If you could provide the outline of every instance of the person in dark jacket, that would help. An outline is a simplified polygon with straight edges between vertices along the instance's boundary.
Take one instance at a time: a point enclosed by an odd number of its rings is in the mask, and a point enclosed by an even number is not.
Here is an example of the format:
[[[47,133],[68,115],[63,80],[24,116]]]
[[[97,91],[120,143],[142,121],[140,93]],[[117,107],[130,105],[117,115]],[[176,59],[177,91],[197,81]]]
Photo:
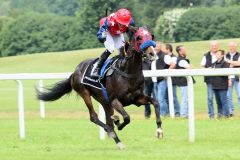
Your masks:
[[[168,116],[169,112],[166,96],[167,90],[167,82],[165,78],[166,77],[152,77],[152,80],[154,84],[154,95],[156,95],[156,99],[158,100],[160,107],[160,115],[163,116]],[[173,64],[175,67],[175,65],[173,62],[171,57],[164,52],[162,50],[162,44],[158,41],[157,40],[155,50],[157,54],[157,59],[151,63],[151,70],[160,70],[172,68]]]
[[[201,66],[205,68],[211,68],[213,63],[216,62],[216,57],[215,55],[218,50],[219,46],[218,42],[216,41],[211,41],[210,44],[210,51],[209,51],[206,53],[204,55],[201,61]],[[207,88],[207,92],[208,108],[208,114],[210,119],[213,118],[214,118],[214,112],[213,97],[214,93],[213,92],[211,81],[211,77],[210,76],[206,76],[204,77],[204,81],[206,84]]]
[[[177,90],[176,77],[171,77],[172,79],[172,84],[173,96],[173,100],[174,106],[175,116],[178,117],[180,116],[180,107],[177,96]],[[169,66],[169,69],[175,69],[176,67],[177,60],[177,56],[173,54],[173,48],[171,44],[165,44],[164,51],[166,53],[172,58],[173,64],[170,68]],[[167,94],[168,95],[168,91]],[[168,96],[166,97],[168,98]],[[168,103],[168,99],[167,100]]]
[[[186,77],[176,77],[176,82],[177,86],[179,86],[181,93],[181,99],[180,112],[180,116],[184,118],[188,118],[188,90],[187,81]],[[186,48],[182,45],[180,45],[176,47],[176,51],[178,54],[177,62],[176,65],[176,69],[191,69],[192,67],[190,63],[189,59],[186,58],[187,54]],[[194,80],[193,81],[194,83]]]
[[[233,75],[231,77],[230,75],[231,84],[228,88],[228,92],[227,95],[229,112],[230,116],[233,116],[234,114],[234,103],[232,94],[233,90],[233,86],[235,89],[238,101],[238,106],[240,109],[240,89],[239,76]],[[237,43],[235,42],[230,42],[228,46],[229,47],[229,51],[225,56],[226,61],[229,65],[230,68],[240,68],[240,53],[238,52],[237,51]]]
[[[212,88],[214,92],[216,100],[218,111],[218,118],[225,117],[229,117],[229,111],[227,103],[227,93],[229,80],[228,82],[228,76],[215,76],[211,78]],[[212,68],[227,68],[229,67],[228,63],[224,60],[224,50],[219,50],[216,52],[216,56],[217,60],[214,64],[213,62]]]

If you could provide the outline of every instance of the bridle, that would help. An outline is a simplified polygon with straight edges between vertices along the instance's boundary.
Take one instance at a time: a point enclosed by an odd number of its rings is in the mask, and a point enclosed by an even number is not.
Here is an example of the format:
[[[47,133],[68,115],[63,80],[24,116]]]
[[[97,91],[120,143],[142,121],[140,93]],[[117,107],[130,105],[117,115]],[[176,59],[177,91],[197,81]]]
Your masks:
[[[145,29],[143,28],[139,28],[138,31],[137,29],[134,35],[133,33],[133,37],[129,39],[132,39],[128,47],[127,46],[127,51],[125,51],[125,55],[122,61],[123,66],[128,62],[126,61],[131,61],[129,60],[135,61],[135,58],[138,56],[136,55],[137,53],[140,57],[141,59],[144,55],[144,51],[141,51],[140,49],[140,45],[144,43],[145,41],[142,40],[147,40],[152,38],[150,34],[146,29],[145,33],[148,33],[148,35],[144,34],[145,38],[146,39],[138,39],[138,36],[137,38],[136,34],[139,30],[139,29]],[[139,72],[132,74],[126,73],[124,70],[123,72],[120,68],[122,67],[116,67],[116,65],[112,65],[114,66],[110,67],[116,71],[116,73],[125,78],[131,79],[135,79],[142,75],[143,75],[142,70],[139,71]],[[152,49],[154,51],[153,47],[151,45]],[[150,37],[146,37],[149,36],[150,35]],[[148,55],[147,58],[149,58]],[[139,43],[140,42],[142,43]]]

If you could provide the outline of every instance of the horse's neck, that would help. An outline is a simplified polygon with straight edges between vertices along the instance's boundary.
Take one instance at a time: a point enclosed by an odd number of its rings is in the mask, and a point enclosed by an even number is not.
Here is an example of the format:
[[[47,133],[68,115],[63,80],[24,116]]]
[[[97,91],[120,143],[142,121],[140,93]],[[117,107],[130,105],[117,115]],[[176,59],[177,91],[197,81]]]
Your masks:
[[[138,73],[142,71],[142,59],[140,54],[136,53],[132,55],[131,59],[127,60],[125,66],[124,70],[130,74],[134,74]]]

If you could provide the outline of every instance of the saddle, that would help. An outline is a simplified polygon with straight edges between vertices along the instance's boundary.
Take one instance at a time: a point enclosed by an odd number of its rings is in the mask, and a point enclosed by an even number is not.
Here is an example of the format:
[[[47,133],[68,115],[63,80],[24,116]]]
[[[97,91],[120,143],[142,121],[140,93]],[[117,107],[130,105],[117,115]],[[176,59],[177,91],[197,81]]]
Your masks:
[[[116,62],[120,59],[118,58],[108,58],[104,63],[100,71],[100,77],[97,79],[93,78],[91,75],[91,74],[95,68],[97,63],[96,63],[98,59],[94,59],[88,66],[85,70],[83,76],[81,80],[81,84],[82,83],[89,86],[93,87],[97,89],[102,90],[102,87],[105,86],[105,78],[112,75],[113,74]]]

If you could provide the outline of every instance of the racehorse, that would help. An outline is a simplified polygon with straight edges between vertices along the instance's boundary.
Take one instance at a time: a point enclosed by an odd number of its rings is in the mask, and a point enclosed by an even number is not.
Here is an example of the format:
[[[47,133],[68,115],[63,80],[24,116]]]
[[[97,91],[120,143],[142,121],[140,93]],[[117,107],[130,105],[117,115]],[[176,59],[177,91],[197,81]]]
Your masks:
[[[90,86],[82,83],[81,79],[82,79],[86,70],[90,66],[92,66],[95,59],[86,60],[81,62],[76,68],[75,70],[68,79],[56,83],[53,87],[49,88],[45,92],[41,92],[37,91],[38,99],[45,101],[54,101],[60,98],[65,94],[70,93],[74,89],[83,99],[89,111],[90,116],[90,120],[94,123],[104,128],[104,130],[108,133],[109,137],[113,138],[119,149],[124,149],[125,146],[123,145],[114,130],[114,124],[117,126],[118,130],[122,130],[126,125],[130,123],[130,117],[123,107],[133,104],[138,106],[148,104],[153,104],[155,109],[157,128],[156,133],[158,138],[163,138],[163,132],[161,128],[162,123],[160,117],[160,107],[158,103],[154,98],[144,95],[143,91],[144,83],[144,78],[142,70],[142,59],[144,55],[147,58],[152,60],[156,54],[152,45],[151,37],[147,29],[141,27],[139,28],[132,29],[134,32],[132,40],[128,43],[125,44],[125,52],[121,55],[113,57],[113,59],[118,59],[115,64],[110,67],[106,74],[109,72],[113,72],[103,78],[105,85],[105,90],[107,93],[108,97],[107,99],[105,94],[100,90]],[[106,117],[106,124],[100,121],[97,114],[94,109],[91,99],[91,96],[95,98],[99,103],[101,103],[104,109]],[[114,115],[114,110],[121,114],[123,118],[123,122],[121,124],[118,116]],[[136,34],[142,29],[146,33],[145,38],[141,35]],[[144,51],[142,51],[138,48],[145,44]],[[149,43],[145,43],[146,41],[151,42]]]

